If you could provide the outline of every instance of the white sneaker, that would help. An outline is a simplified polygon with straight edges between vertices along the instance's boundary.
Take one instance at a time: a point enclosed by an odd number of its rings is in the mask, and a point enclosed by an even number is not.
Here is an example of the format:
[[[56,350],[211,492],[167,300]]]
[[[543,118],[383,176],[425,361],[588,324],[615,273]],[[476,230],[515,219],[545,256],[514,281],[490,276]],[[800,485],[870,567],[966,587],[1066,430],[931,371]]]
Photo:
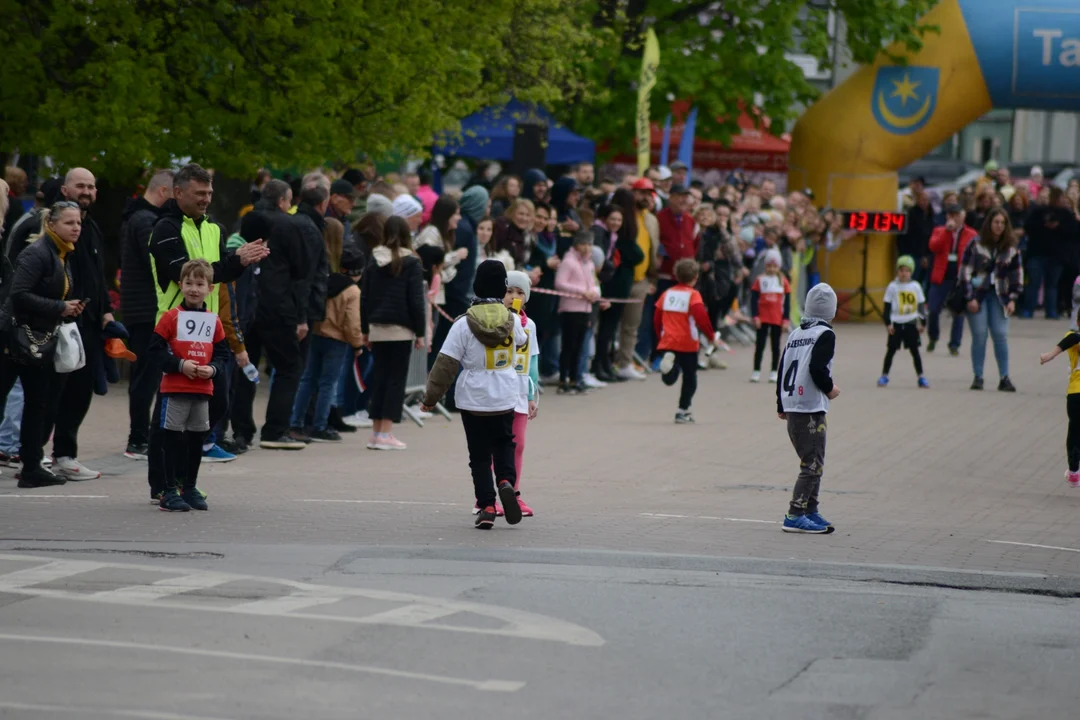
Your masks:
[[[769,382],[771,383],[775,383],[777,382],[778,376],[777,371],[771,371],[769,378]]]
[[[662,357],[660,365],[660,372],[665,375],[671,372],[674,367],[676,358],[675,354],[672,352],[666,352]]]
[[[646,380],[646,375],[637,371],[632,365],[627,365],[627,366],[620,368],[616,371],[617,376],[629,380],[643,381]]]
[[[373,422],[370,418],[366,410],[361,410],[354,414],[342,418],[346,425],[357,428],[368,428],[373,426]]]
[[[371,442],[367,445],[369,449],[380,450],[405,450],[408,446],[403,442],[398,440],[391,434],[381,434],[373,437]]]
[[[66,457],[56,457],[54,461],[52,470],[53,474],[66,480],[73,481],[82,481],[96,479],[100,478],[101,473],[85,467],[74,458]]]
[[[759,383],[760,381],[761,375],[760,371],[753,371],[750,380],[751,383]]]
[[[607,383],[602,382],[590,373],[585,373],[582,378],[582,381],[585,386],[591,389],[599,389],[607,387]]]

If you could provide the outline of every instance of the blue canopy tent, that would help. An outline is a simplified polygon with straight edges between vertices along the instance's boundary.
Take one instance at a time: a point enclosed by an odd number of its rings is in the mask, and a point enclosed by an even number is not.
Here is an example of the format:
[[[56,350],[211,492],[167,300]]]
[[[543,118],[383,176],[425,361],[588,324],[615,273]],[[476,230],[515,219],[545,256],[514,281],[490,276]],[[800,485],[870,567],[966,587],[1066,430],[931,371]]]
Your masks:
[[[513,99],[502,107],[488,107],[461,120],[461,137],[441,137],[441,144],[438,139],[434,152],[453,156],[507,162],[512,160],[516,124],[539,124],[547,127],[546,163],[553,165],[572,164],[578,162],[593,162],[595,154],[595,145],[593,141],[577,135],[556,121],[547,110]]]

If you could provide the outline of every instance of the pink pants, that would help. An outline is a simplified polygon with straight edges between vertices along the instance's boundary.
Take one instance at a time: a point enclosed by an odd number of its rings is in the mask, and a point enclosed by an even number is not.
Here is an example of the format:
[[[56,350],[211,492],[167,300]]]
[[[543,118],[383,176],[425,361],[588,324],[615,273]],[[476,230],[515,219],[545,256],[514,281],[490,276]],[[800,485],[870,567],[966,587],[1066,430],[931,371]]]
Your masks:
[[[522,473],[523,461],[523,457],[525,446],[526,431],[528,420],[528,414],[514,412],[513,430],[515,445],[515,463],[516,475],[515,490],[519,490]],[[494,463],[492,467],[494,471]]]

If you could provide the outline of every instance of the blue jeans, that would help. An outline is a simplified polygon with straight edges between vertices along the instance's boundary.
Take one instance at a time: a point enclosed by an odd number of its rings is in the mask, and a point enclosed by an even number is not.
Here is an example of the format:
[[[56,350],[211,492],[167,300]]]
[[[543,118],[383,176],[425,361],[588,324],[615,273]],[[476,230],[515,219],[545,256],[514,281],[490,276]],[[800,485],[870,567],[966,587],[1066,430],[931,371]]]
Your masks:
[[[1063,269],[1061,264],[1056,259],[1049,257],[1033,257],[1028,259],[1027,268],[1029,280],[1024,297],[1024,316],[1031,317],[1037,305],[1039,291],[1045,286],[1044,295],[1044,308],[1047,318],[1054,319],[1058,317],[1058,287]]]
[[[3,421],[0,425],[0,452],[10,456],[18,455],[20,451],[20,432],[23,412],[24,398],[21,380],[17,379],[7,397],[4,412]]]
[[[589,370],[589,363],[591,354],[590,349],[594,335],[594,329],[591,324],[586,331],[579,358],[578,371],[577,377],[583,377]]]
[[[305,423],[305,416],[313,395],[317,396],[312,426],[319,431],[326,430],[330,409],[336,399],[336,388],[341,376],[341,369],[349,346],[345,342],[313,334],[311,338],[307,362],[296,392],[290,422],[290,427],[303,427]]]
[[[1009,375],[1008,360],[1008,345],[1007,341],[1008,321],[1000,300],[996,293],[991,290],[981,302],[977,312],[968,314],[972,335],[971,353],[973,372],[976,377],[983,377],[986,352],[986,343],[988,330],[992,337],[995,357],[1000,375],[1003,378]]]
[[[952,281],[939,284],[930,284],[928,299],[929,320],[928,325],[928,334],[930,341],[936,342],[940,335],[940,315],[943,310],[946,297],[953,286]],[[961,345],[963,332],[963,316],[955,316],[952,320],[949,343],[950,348],[958,349]]]

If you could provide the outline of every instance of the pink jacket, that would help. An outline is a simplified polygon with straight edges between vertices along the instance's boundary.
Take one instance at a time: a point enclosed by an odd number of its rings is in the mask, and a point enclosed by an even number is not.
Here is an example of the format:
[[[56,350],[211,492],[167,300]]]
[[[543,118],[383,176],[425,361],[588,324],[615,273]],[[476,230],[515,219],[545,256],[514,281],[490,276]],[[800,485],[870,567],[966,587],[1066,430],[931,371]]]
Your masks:
[[[570,249],[564,256],[555,276],[555,286],[558,291],[579,294],[584,294],[596,289],[595,268],[591,259],[583,260],[576,250]],[[586,299],[561,297],[559,301],[559,312],[579,312],[586,313],[591,312],[593,303]]]

